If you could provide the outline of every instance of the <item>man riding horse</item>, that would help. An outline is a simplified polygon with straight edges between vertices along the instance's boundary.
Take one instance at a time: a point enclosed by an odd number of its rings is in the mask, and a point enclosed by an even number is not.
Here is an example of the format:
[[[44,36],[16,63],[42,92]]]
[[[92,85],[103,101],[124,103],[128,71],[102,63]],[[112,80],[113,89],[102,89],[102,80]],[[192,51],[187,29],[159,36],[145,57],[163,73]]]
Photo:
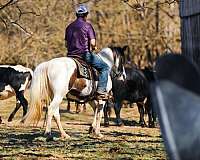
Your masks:
[[[65,36],[66,47],[68,51],[68,56],[77,57],[81,58],[82,59],[96,69],[99,73],[99,80],[97,88],[97,99],[105,99],[107,96],[106,85],[107,85],[109,70],[109,66],[96,54],[91,51],[93,51],[97,48],[96,45],[96,39],[95,32],[92,26],[89,22],[85,21],[87,20],[88,10],[85,5],[80,5],[76,10],[76,15],[77,19],[75,21],[68,25],[66,29]]]
[[[125,74],[123,65],[124,59],[124,53],[125,47],[111,47],[103,48],[98,54],[90,53],[90,49],[89,44],[95,50],[95,34],[91,25],[85,21],[88,13],[87,8],[82,6],[77,9],[77,20],[69,25],[66,30],[66,41],[69,54],[68,57],[58,57],[45,62],[40,63],[35,69],[30,91],[30,106],[27,114],[23,119],[25,124],[33,124],[37,125],[42,116],[44,103],[45,103],[48,108],[47,117],[47,122],[45,132],[48,141],[52,139],[51,130],[51,125],[52,117],[54,117],[62,137],[66,139],[70,137],[63,129],[60,119],[59,107],[64,97],[76,101],[88,102],[94,110],[94,118],[89,131],[92,135],[99,137],[103,136],[100,132],[100,124],[103,113],[104,106],[108,97],[107,94],[112,90],[112,83],[110,75],[111,69],[116,75],[121,74]],[[98,69],[100,73],[99,83],[97,83],[96,75],[91,73],[87,68],[91,68],[87,65],[80,65],[80,61],[73,57],[81,57],[78,59],[82,59],[82,63],[87,62]],[[82,73],[86,72],[88,76]],[[98,92],[96,95],[96,88]]]

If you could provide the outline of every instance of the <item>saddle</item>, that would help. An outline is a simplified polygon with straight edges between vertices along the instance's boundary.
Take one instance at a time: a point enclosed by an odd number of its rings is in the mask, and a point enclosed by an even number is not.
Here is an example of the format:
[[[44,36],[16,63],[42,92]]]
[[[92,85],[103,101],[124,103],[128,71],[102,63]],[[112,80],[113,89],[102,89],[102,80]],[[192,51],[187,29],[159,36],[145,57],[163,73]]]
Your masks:
[[[97,70],[93,67],[92,67],[81,58],[82,57],[76,56],[70,56],[75,62],[77,66],[77,77],[80,78],[85,78],[89,80],[99,81],[98,80],[99,74]]]

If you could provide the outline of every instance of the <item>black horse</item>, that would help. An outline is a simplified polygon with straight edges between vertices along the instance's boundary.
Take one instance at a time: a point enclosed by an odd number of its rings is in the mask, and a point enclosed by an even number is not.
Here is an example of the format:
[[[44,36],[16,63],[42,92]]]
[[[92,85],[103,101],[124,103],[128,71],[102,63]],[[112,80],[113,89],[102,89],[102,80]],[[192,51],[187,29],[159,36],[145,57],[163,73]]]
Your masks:
[[[136,66],[132,66],[130,67],[125,67],[126,76],[125,81],[120,79],[120,76],[113,74],[112,83],[113,84],[112,88],[114,103],[114,108],[116,116],[116,122],[118,126],[122,125],[123,124],[120,116],[120,113],[122,105],[122,101],[125,100],[129,101],[131,103],[136,103],[138,107],[138,110],[140,114],[140,118],[139,123],[142,127],[145,127],[146,125],[144,118],[145,111],[147,112],[149,120],[149,122],[148,126],[151,127],[155,127],[154,122],[156,118],[152,106],[151,108],[150,91],[150,81],[154,81],[154,77],[153,72],[150,68],[146,68],[142,70],[140,69]],[[109,125],[109,121],[108,117],[109,107],[105,107],[104,114],[104,123],[107,127]],[[108,101],[106,106],[110,106],[110,101]]]

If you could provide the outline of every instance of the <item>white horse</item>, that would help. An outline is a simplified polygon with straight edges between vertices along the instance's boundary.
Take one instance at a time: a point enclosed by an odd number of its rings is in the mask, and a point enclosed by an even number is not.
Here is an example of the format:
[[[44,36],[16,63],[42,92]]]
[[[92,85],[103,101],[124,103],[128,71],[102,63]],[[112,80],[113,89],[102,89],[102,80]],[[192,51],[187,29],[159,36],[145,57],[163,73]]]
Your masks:
[[[46,62],[39,64],[35,69],[32,81],[30,92],[30,106],[27,114],[23,119],[26,124],[31,122],[32,123],[37,124],[42,116],[43,108],[43,103],[44,101],[51,105],[48,106],[47,119],[47,123],[45,133],[47,136],[51,135],[51,122],[53,115],[61,133],[61,137],[65,138],[69,138],[69,136],[64,130],[61,124],[60,119],[59,106],[65,96],[69,95],[71,99],[80,99],[80,97],[89,97],[89,103],[93,108],[95,113],[93,122],[90,131],[93,131],[93,134],[98,137],[102,137],[102,134],[100,132],[100,124],[103,112],[103,109],[105,102],[104,100],[99,100],[91,99],[91,96],[94,95],[94,89],[97,84],[93,80],[89,80],[84,78],[77,78],[77,65],[72,57],[62,57],[60,58],[56,58]],[[122,63],[123,61],[123,52],[125,48],[115,47],[102,49],[97,55],[109,66],[110,70],[115,70],[115,73],[120,73],[124,72]],[[107,91],[111,91],[112,85],[111,79],[109,74],[107,86]],[[77,91],[74,95],[74,92],[69,91]],[[79,95],[76,94],[79,93]]]

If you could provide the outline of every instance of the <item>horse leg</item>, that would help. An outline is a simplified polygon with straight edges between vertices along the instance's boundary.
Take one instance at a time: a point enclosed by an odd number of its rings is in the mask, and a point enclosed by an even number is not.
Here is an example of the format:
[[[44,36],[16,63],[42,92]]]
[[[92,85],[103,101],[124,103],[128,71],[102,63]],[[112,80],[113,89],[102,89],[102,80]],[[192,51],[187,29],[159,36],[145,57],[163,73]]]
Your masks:
[[[152,127],[155,128],[156,118],[156,114],[153,108],[152,109],[152,115],[153,119],[152,123]]]
[[[92,125],[90,127],[88,132],[90,133],[88,134],[94,133],[96,129],[96,122],[97,110],[97,106],[95,102],[94,101],[90,101],[89,103],[92,108],[94,112],[94,116]]]
[[[80,107],[81,108],[82,107],[81,104],[80,104],[76,102],[75,101],[76,107],[76,113],[80,113],[81,111]]]
[[[156,118],[155,119],[155,115],[153,109],[151,105],[151,103],[148,97],[147,100],[147,101],[145,105],[145,108],[147,112],[148,116],[149,123],[148,124],[149,129],[150,128],[154,128],[155,127],[155,123],[154,122]]]
[[[16,98],[16,106],[14,110],[10,115],[8,119],[8,122],[11,122],[14,117],[16,113],[19,109],[21,105],[20,101]]]
[[[121,105],[122,107],[121,102],[117,102],[114,104],[114,108],[116,116],[116,122],[118,126],[122,126],[123,124],[123,123],[120,117]]]
[[[82,104],[78,104],[78,111],[81,112],[86,112],[86,104],[84,103],[80,103]]]
[[[71,109],[70,102],[70,101],[68,99],[67,111],[70,112],[70,107]]]
[[[84,103],[83,106],[83,112],[86,112],[86,103]]]
[[[67,135],[62,127],[60,120],[59,105],[62,101],[62,98],[64,97],[60,96],[54,96],[54,97],[48,108],[47,123],[45,133],[46,136],[47,134],[47,139],[51,139],[52,138],[51,133],[51,123],[53,115],[55,118],[55,120],[60,131],[61,135],[61,137],[66,138],[70,137],[68,136],[70,135]]]
[[[57,126],[59,128],[61,135],[62,138],[69,138],[71,137],[67,134],[66,133],[63,128],[60,120],[59,105],[55,110],[54,115]]]
[[[27,112],[28,104],[28,103],[24,96],[24,91],[17,91],[16,93],[16,97],[20,102],[20,103],[23,107],[23,116],[25,116]]]
[[[140,118],[139,123],[141,127],[145,127],[146,125],[145,121],[144,120],[144,112],[143,103],[142,105],[139,101],[137,104],[138,108],[138,111],[140,115]]]
[[[108,101],[106,101],[104,108],[104,125],[105,127],[109,127],[109,118],[108,114],[109,110],[108,112],[109,108],[107,107],[109,107],[108,103],[110,102]]]
[[[97,107],[97,114],[96,118],[97,118],[96,122],[96,126],[95,135],[100,138],[104,137],[103,136],[100,132],[100,125],[103,113],[103,109],[105,105],[105,101],[100,100]]]
[[[94,111],[94,115],[93,122],[90,128],[89,129],[89,133],[91,133],[95,135],[96,137],[100,137],[100,138],[104,136],[100,133],[100,123],[102,118],[104,105],[105,105],[105,101],[100,100],[99,103],[95,103],[94,101],[90,101],[89,103],[93,109]]]

